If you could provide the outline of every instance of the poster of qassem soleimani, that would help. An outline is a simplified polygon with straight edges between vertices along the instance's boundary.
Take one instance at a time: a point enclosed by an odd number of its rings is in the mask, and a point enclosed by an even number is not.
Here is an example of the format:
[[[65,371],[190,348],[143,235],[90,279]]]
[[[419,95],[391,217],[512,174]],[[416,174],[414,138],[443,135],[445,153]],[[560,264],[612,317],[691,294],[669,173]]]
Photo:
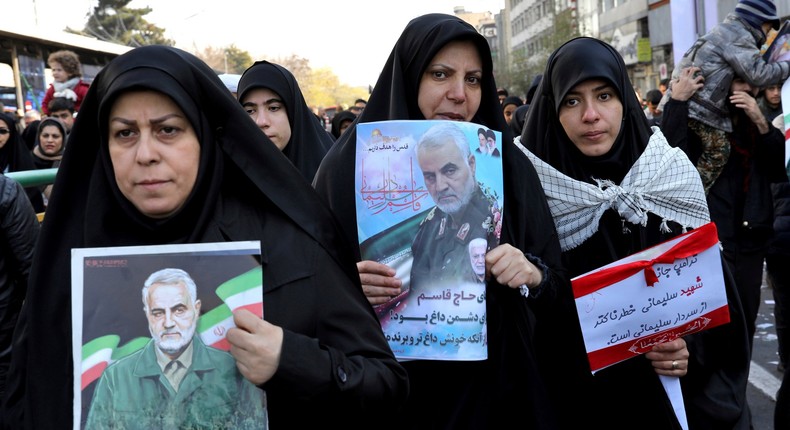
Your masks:
[[[501,133],[481,125],[467,122],[429,120],[414,121],[402,120],[357,124],[355,187],[358,234],[362,259],[375,261],[392,267],[402,282],[402,293],[375,307],[385,335],[397,359],[424,359],[460,361],[483,360],[487,358],[487,344],[485,286],[485,253],[498,245],[502,225],[501,212],[503,197]]]
[[[225,336],[229,328],[234,327],[233,311],[245,309],[263,317],[262,272],[260,261],[260,243],[256,241],[173,245],[73,249],[72,254],[72,321],[74,368],[74,430],[106,428],[107,423],[113,423],[114,428],[223,428],[264,429],[268,427],[265,392],[248,381],[239,373]]]

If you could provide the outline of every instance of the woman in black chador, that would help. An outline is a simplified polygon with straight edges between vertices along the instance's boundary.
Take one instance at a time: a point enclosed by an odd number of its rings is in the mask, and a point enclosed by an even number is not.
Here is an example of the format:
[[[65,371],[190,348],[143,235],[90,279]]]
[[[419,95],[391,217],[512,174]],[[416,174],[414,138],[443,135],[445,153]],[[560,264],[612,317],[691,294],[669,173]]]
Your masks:
[[[610,45],[593,38],[576,38],[553,52],[529,110],[520,142],[536,168],[549,201],[563,251],[562,260],[572,278],[652,246],[710,222],[702,184],[696,169],[679,149],[671,148],[658,127],[650,128],[635,95],[621,56]],[[591,374],[571,289],[561,290],[558,298],[564,311],[556,313],[556,306],[538,314],[538,352],[555,405],[561,409],[562,428],[655,429],[665,430],[681,428],[658,375],[680,377],[690,429],[748,428],[749,418],[745,399],[749,354],[742,309],[729,274],[724,266],[731,323],[658,345],[644,356],[638,356]]]
[[[266,61],[258,61],[247,69],[242,75],[239,81],[237,94],[239,101],[265,134],[269,135],[270,124],[264,119],[266,112],[283,108],[288,120],[287,129],[288,139],[278,133],[271,138],[283,153],[308,181],[312,181],[322,159],[334,142],[332,138],[317,120],[306,103],[300,88],[293,74],[282,66]],[[250,96],[253,91],[266,89],[274,93],[264,99],[252,100]],[[266,104],[255,104],[262,101]]]
[[[26,303],[15,334],[14,352],[4,411],[9,429],[70,428],[73,417],[73,360],[71,343],[70,250],[76,248],[260,240],[262,249],[264,321],[244,310],[234,312],[234,321],[243,330],[228,332],[232,353],[243,376],[266,391],[271,428],[365,427],[403,403],[408,389],[406,375],[391,353],[376,318],[362,293],[349,248],[311,186],[257,127],[211,69],[191,54],[170,47],[152,46],[135,49],[113,60],[98,74],[84,100],[61,163],[33,265]]]
[[[503,133],[504,214],[500,244],[486,255],[486,302],[488,333],[488,360],[472,362],[416,360],[403,363],[409,373],[411,391],[405,410],[379,422],[398,428],[504,428],[515,423],[525,428],[554,428],[554,418],[536,365],[532,343],[533,319],[530,305],[551,297],[558,286],[567,283],[567,277],[553,269],[559,262],[559,246],[547,205],[532,165],[513,145],[497,96],[489,47],[485,39],[470,25],[455,16],[440,14],[429,14],[414,19],[407,25],[392,51],[358,123],[391,120],[451,120],[472,122]],[[354,174],[357,131],[355,126],[343,134],[324,159],[314,181],[316,188],[337,215],[348,242],[358,243],[354,196]],[[358,265],[365,293],[373,305],[400,293],[401,282],[392,268],[374,261],[360,261]]]

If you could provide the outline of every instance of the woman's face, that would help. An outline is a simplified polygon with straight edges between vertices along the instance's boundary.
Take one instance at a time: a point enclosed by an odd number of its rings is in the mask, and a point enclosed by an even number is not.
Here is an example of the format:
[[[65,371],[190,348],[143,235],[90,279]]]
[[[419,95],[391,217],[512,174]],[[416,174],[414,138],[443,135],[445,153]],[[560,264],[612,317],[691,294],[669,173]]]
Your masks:
[[[566,133],[575,146],[586,156],[597,156],[605,154],[611,149],[620,131],[623,117],[623,106],[615,90],[608,82],[598,79],[592,79],[583,82],[572,88],[561,102],[559,112],[559,119]]]
[[[241,102],[245,110],[263,132],[281,151],[287,146],[291,136],[291,128],[285,105],[279,95],[273,91],[267,88],[256,88],[247,92]]]
[[[339,131],[341,136],[344,132],[346,132],[344,131],[350,127],[353,122],[353,120],[349,120],[351,119],[347,120],[343,120],[341,123]]]
[[[0,120],[0,148],[3,148],[6,144],[10,138],[11,129],[9,128],[8,124],[4,121]]]
[[[53,79],[57,82],[61,83],[67,81],[69,78],[67,73],[59,62],[53,61],[50,64],[50,66],[52,71]]]
[[[470,41],[453,41],[444,46],[431,61],[422,75],[418,93],[418,107],[426,119],[454,120],[459,121],[471,121],[479,108],[482,94],[481,81],[483,73],[481,58],[474,44]]]
[[[514,113],[518,106],[514,104],[509,104],[505,106],[504,106],[503,110],[505,121],[506,119],[507,124],[510,124],[512,120],[513,116]]]
[[[113,104],[109,117],[109,151],[118,187],[124,196],[143,214],[151,218],[167,218],[181,208],[195,185],[199,165],[200,145],[194,129],[183,112],[169,97],[155,91],[135,91],[122,94]]]
[[[59,127],[55,125],[46,125],[41,130],[39,134],[39,147],[42,153],[47,156],[55,156],[60,152],[63,146],[63,135]]]

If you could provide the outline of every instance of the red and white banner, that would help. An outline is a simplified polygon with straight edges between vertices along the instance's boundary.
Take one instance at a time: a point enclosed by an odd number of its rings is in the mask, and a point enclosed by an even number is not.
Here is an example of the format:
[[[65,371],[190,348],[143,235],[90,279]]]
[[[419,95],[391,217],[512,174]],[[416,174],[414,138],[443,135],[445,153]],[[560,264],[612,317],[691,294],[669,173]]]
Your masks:
[[[712,222],[687,233],[573,279],[572,284],[583,335],[592,372],[647,352],[655,345],[729,322],[729,314],[716,227]]]

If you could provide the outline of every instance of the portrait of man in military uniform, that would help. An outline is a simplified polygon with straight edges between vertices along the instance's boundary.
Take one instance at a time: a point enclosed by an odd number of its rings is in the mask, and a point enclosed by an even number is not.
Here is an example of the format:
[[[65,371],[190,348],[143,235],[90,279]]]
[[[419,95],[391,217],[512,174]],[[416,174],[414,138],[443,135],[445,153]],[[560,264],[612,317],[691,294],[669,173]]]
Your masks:
[[[415,148],[416,157],[427,189],[435,204],[422,221],[412,244],[413,258],[410,281],[411,294],[415,294],[428,287],[434,286],[445,288],[463,282],[475,282],[471,275],[469,243],[475,239],[483,239],[487,245],[485,251],[496,245],[496,238],[493,232],[493,210],[497,203],[484,193],[476,179],[476,160],[464,133],[459,127],[451,123],[442,123],[431,128],[424,133]]]
[[[85,429],[131,428],[220,428],[267,429],[267,413],[265,407],[265,393],[243,377],[237,369],[235,359],[228,353],[207,345],[196,334],[201,306],[195,282],[188,273],[180,269],[166,268],[151,274],[145,282],[142,291],[143,309],[152,338],[143,348],[111,364],[102,374],[94,394]]]

